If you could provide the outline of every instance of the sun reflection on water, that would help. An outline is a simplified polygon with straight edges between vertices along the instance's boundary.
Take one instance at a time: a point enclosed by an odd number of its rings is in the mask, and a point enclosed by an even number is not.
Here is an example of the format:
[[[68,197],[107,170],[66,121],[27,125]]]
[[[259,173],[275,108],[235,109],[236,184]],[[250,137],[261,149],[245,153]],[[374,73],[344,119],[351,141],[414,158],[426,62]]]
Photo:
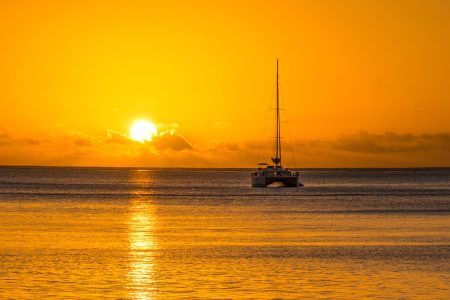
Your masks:
[[[155,223],[155,214],[153,205],[151,199],[142,194],[142,188],[151,183],[151,174],[148,172],[131,171],[131,181],[137,188],[132,193],[135,197],[130,202],[130,215],[128,220],[129,234],[129,259],[128,288],[130,292],[130,298],[135,299],[151,299],[155,298],[156,286],[154,275],[155,270],[155,258],[154,253],[157,246],[154,235]]]

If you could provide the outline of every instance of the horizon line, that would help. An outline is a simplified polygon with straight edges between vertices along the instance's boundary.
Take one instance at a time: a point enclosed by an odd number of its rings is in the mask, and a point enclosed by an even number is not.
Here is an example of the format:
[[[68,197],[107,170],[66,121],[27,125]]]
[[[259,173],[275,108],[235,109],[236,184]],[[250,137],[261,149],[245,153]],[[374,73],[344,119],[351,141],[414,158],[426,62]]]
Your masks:
[[[0,164],[0,168],[62,168],[85,169],[119,169],[142,170],[175,169],[190,170],[188,169],[197,170],[253,170],[257,168],[251,167],[184,167],[180,166],[168,167],[156,167],[148,166],[144,167],[132,166],[86,166],[42,165],[4,165]],[[419,166],[415,167],[315,167],[293,168],[289,169],[296,170],[397,170],[401,169],[414,170],[422,170],[445,169],[450,169],[450,166]]]

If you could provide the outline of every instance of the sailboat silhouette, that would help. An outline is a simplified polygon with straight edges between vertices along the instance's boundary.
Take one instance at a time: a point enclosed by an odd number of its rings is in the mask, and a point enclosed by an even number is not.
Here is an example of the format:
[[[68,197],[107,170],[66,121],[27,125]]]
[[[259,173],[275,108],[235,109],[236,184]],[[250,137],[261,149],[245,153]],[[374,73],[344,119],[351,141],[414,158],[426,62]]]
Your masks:
[[[279,102],[279,63],[277,58],[276,69],[276,135],[275,156],[271,158],[274,165],[270,165],[263,163],[258,164],[258,168],[257,171],[251,174],[252,184],[253,187],[266,187],[266,186],[276,182],[280,183],[284,186],[292,187],[303,186],[299,181],[300,176],[299,172],[290,170],[282,166],[282,156],[281,133],[280,111]],[[265,168],[261,167],[265,165]]]

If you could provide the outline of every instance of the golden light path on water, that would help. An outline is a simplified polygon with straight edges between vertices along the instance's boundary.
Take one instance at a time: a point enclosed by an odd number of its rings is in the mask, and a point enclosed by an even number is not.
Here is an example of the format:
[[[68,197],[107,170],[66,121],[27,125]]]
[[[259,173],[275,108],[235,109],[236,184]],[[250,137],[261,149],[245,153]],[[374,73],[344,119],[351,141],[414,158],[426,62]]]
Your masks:
[[[139,300],[154,299],[156,291],[156,284],[154,279],[155,269],[155,259],[154,255],[157,245],[154,235],[155,225],[155,218],[154,207],[149,198],[142,195],[142,189],[137,189],[131,193],[136,197],[131,200],[130,205],[130,215],[128,220],[129,234],[129,270],[127,275],[128,279],[128,289],[130,293],[130,298]],[[133,170],[131,180],[134,184],[141,185],[148,185],[152,180],[150,173],[145,171]]]

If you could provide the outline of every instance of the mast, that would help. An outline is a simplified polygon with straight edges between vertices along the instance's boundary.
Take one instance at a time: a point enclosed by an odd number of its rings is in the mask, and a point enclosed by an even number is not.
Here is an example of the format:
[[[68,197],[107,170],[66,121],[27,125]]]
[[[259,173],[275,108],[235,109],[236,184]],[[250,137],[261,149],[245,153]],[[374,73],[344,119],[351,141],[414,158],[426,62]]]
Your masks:
[[[279,69],[278,65],[279,65],[278,59],[277,58],[276,69],[276,120],[276,146],[275,157],[271,159],[275,164],[276,167],[281,166],[281,129],[280,123],[279,102],[279,74],[278,69]]]
[[[278,126],[278,136],[279,154],[279,165],[281,168],[281,160],[282,156],[281,147],[281,122],[279,110],[279,91],[278,66],[278,58],[277,61],[277,104]]]

